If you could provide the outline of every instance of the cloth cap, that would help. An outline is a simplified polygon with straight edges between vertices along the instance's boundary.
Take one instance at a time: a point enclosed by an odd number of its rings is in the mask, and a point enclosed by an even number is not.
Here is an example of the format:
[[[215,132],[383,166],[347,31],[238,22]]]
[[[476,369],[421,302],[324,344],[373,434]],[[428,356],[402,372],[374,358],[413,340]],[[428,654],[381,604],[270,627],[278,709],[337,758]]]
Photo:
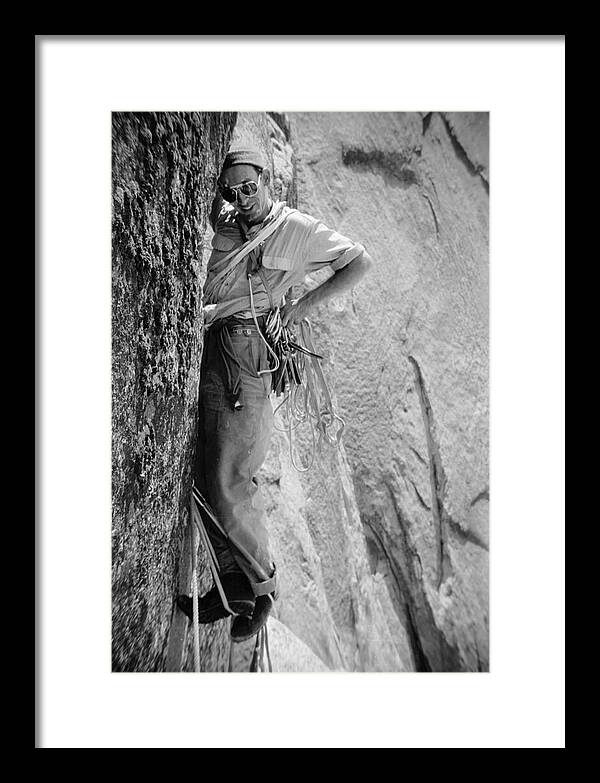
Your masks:
[[[232,166],[245,164],[255,166],[264,170],[267,166],[265,158],[258,149],[249,147],[237,147],[229,150],[226,156],[222,169],[223,171]]]

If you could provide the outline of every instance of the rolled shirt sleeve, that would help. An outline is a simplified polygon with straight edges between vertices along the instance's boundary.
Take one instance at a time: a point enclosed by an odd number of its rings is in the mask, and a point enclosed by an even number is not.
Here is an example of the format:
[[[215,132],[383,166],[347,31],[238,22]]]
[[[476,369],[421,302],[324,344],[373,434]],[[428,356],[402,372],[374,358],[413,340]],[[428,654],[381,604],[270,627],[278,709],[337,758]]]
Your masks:
[[[321,221],[313,219],[314,223],[307,243],[305,259],[305,271],[309,274],[329,266],[335,272],[342,268],[356,258],[362,255],[364,251],[363,246],[327,226]]]

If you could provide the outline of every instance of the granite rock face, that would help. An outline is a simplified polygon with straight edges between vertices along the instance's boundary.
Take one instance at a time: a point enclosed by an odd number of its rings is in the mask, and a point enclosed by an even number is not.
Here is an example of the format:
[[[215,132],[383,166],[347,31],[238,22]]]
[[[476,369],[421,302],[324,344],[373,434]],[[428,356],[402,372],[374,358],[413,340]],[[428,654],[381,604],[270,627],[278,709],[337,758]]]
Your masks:
[[[201,296],[200,279],[203,237],[213,190],[235,122],[235,114],[199,113],[117,113],[113,115],[112,160],[113,194],[112,229],[112,493],[113,497],[112,564],[112,665],[114,671],[163,671],[165,664],[166,646],[172,619],[183,534],[187,522],[193,448],[195,441],[198,376],[201,351]],[[202,647],[211,669],[226,667],[228,643],[222,629],[203,630]]]

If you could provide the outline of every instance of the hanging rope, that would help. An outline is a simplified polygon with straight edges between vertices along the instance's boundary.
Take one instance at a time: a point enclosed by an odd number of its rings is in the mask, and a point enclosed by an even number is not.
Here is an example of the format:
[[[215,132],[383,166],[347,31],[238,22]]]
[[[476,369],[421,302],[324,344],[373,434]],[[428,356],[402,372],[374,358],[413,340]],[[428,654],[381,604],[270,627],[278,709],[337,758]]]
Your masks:
[[[258,370],[258,375],[273,372],[279,368],[279,359],[277,355],[263,335],[258,322],[254,302],[254,297],[251,279],[252,275],[248,273],[250,303],[253,320],[259,335],[275,362],[275,367],[262,370]],[[273,310],[269,311],[268,319],[269,319]],[[267,319],[267,326],[269,321]],[[270,291],[268,291],[268,292],[270,296]]]
[[[309,320],[305,318],[300,323],[300,341],[296,340],[290,329],[275,322],[272,337],[269,333],[267,324],[267,336],[276,341],[281,353],[279,372],[274,377],[273,388],[277,395],[285,394],[283,399],[275,409],[275,414],[280,410],[284,426],[275,428],[288,434],[290,457],[293,467],[299,472],[307,472],[312,467],[316,451],[324,441],[335,447],[339,446],[346,421],[335,412],[331,395],[320,363],[323,357],[316,352],[312,340],[312,328]],[[311,443],[309,459],[306,464],[299,464],[294,453],[294,440],[295,430],[302,425],[307,425],[310,429]]]
[[[194,667],[194,672],[200,672],[200,653],[198,611],[198,548],[199,544],[196,533],[196,526],[192,523],[191,536],[192,560],[192,572],[191,576],[192,590],[193,637]],[[191,499],[191,516],[193,520],[193,499]]]
[[[269,647],[267,626],[265,625],[257,634],[249,671],[252,672],[272,672],[273,670]],[[266,663],[265,660],[265,652],[266,654]]]
[[[198,607],[198,556],[199,543],[201,539],[207,553],[209,565],[213,578],[226,611],[230,614],[234,614],[230,608],[219,576],[219,566],[217,558],[207,533],[199,509],[194,485],[190,500],[190,506],[192,526],[191,532],[192,544],[192,572],[191,577],[192,599],[192,618],[194,653],[194,672],[200,672],[199,612]]]

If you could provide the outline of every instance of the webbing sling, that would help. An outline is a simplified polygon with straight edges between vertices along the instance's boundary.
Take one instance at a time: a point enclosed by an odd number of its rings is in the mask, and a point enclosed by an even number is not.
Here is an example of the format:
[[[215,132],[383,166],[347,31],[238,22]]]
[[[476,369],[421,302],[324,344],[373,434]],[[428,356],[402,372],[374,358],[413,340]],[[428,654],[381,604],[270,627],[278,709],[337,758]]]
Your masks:
[[[233,616],[235,614],[229,606],[219,575],[219,566],[217,558],[205,528],[199,509],[201,507],[224,536],[232,543],[218,521],[211,508],[193,483],[191,497],[191,510],[193,523],[200,535],[207,552],[210,569],[224,606],[228,613]],[[197,546],[194,535],[192,535],[192,593],[194,648],[194,672],[200,672],[198,593],[197,584],[198,575],[197,558]],[[273,672],[266,625],[257,632],[256,642],[250,668],[251,672],[263,671],[267,670],[264,660],[265,651],[268,662],[268,671]],[[260,583],[251,583],[256,595],[271,594],[276,588],[276,574]],[[242,546],[236,546],[252,564],[259,574],[265,575],[264,571]]]
[[[210,301],[222,282],[244,257],[262,242],[266,240],[285,220],[294,210],[288,208],[284,203],[278,215],[271,220],[253,239],[246,242],[240,247],[236,248],[228,255],[219,261],[219,267],[225,265],[217,274],[208,281],[204,290],[204,295],[205,301]]]

